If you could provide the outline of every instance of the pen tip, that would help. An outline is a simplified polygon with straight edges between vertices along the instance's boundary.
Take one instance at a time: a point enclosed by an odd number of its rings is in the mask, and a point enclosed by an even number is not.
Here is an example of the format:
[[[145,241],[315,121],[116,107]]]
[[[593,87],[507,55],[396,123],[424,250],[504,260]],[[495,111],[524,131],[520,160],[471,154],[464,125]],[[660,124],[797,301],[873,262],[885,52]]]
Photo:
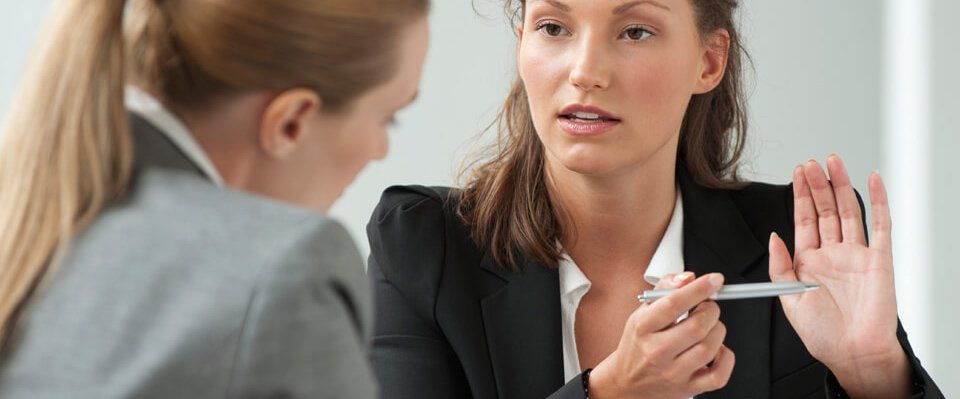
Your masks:
[[[816,290],[820,288],[820,285],[815,284],[811,284],[805,283],[805,292],[808,292]]]

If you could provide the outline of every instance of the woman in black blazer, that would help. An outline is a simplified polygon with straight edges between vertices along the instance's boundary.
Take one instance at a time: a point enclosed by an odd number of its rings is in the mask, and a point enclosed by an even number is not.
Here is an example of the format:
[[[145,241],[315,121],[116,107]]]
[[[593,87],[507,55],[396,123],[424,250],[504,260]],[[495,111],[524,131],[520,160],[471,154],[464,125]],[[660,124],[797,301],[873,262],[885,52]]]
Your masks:
[[[863,206],[838,156],[827,159],[828,175],[814,160],[797,167],[790,187],[743,182],[736,177],[746,124],[740,80],[742,51],[734,22],[735,1],[677,0],[626,2],[618,0],[515,1],[519,17],[518,79],[501,113],[501,134],[488,157],[475,163],[463,188],[392,187],[386,191],[367,228],[372,252],[369,267],[377,301],[372,360],[386,398],[690,398],[943,397],[912,351],[896,314],[886,195],[879,174],[870,176],[869,190],[873,213],[872,244],[867,243]],[[821,285],[821,289],[801,295],[714,303],[706,298],[719,288],[717,277],[728,283],[800,280]],[[636,295],[655,286],[679,290],[650,305],[637,304]]]

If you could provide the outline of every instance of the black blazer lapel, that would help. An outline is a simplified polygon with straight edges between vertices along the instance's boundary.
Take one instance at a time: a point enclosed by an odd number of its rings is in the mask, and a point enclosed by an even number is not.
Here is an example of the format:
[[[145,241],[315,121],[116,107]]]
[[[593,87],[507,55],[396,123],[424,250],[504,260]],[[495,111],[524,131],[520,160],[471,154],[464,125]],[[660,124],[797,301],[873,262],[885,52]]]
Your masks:
[[[727,191],[707,189],[695,183],[687,173],[681,169],[678,173],[684,208],[684,261],[687,269],[701,275],[713,272],[723,272],[727,284],[754,282],[744,276],[766,263],[766,248],[759,242],[743,219],[739,210]],[[721,309],[721,320],[727,328],[725,343],[736,355],[735,367],[727,386],[720,390],[703,394],[698,398],[761,398],[769,396],[770,384],[770,330],[772,303],[776,298],[717,302]]]
[[[503,280],[503,287],[482,299],[481,306],[484,328],[499,398],[546,397],[564,384],[563,373],[559,280],[557,271],[529,261],[517,272],[502,271],[487,255],[481,262],[481,268]],[[686,172],[681,170],[678,174],[684,206],[684,258],[687,269],[699,275],[721,271],[729,284],[753,282],[745,276],[766,263],[766,249],[752,233],[727,191],[707,189],[695,183]],[[725,343],[736,355],[736,364],[728,385],[723,389],[697,396],[701,398],[768,398],[770,386],[770,323],[773,298],[720,302],[721,318],[728,330]]]
[[[545,398],[563,385],[563,371],[559,281],[557,270],[547,268],[532,262],[527,262],[519,272],[500,271],[492,260],[486,257],[481,264],[482,268],[504,279],[503,288],[481,299],[483,323],[499,398]]]

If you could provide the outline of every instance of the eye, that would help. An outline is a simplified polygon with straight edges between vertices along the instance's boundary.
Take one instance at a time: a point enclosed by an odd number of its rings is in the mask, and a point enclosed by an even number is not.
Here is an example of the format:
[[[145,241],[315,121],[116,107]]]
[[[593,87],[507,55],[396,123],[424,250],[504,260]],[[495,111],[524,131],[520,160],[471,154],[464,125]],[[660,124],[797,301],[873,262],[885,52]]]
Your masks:
[[[653,33],[645,27],[637,25],[627,27],[621,35],[621,38],[623,38],[634,41],[642,41],[647,39],[653,35]]]
[[[556,23],[549,21],[545,21],[538,24],[536,30],[541,32],[545,34],[550,37],[556,37],[569,35],[569,31],[562,26]]]

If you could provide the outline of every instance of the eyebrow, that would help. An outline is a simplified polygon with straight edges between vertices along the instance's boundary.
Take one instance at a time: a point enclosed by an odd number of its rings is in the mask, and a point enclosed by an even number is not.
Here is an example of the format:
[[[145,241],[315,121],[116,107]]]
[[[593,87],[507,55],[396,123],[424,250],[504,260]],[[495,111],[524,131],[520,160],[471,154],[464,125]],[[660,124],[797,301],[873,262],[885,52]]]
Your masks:
[[[559,9],[564,12],[570,12],[571,8],[567,5],[559,1],[555,0],[545,0],[543,1]]]
[[[613,14],[617,15],[622,14],[635,7],[641,5],[645,4],[653,6],[670,12],[670,8],[663,4],[656,1],[648,0],[636,0],[624,4],[617,7],[613,10]]]
[[[621,5],[615,8],[612,13],[615,15],[620,15],[637,6],[647,4],[667,11],[671,11],[669,7],[659,2],[652,0],[636,0]],[[562,2],[557,0],[541,0],[546,3],[547,3],[564,12],[571,12],[571,7]]]

